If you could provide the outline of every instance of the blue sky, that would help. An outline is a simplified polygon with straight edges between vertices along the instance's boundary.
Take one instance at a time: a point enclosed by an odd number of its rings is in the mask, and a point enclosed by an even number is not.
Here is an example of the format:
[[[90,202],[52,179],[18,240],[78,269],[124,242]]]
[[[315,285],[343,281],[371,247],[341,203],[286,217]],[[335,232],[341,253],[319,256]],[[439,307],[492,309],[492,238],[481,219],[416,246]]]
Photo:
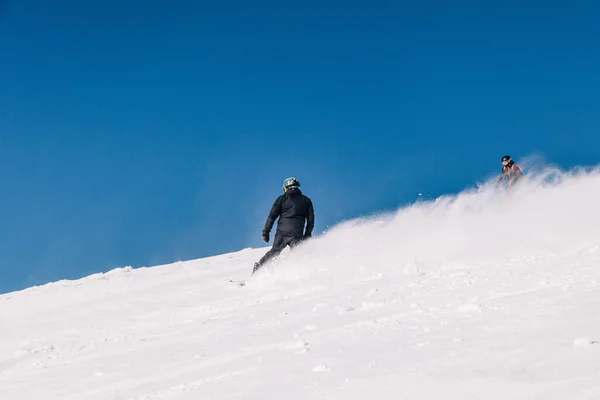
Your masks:
[[[501,156],[507,153],[518,159],[536,153],[563,167],[596,164],[600,156],[600,6],[589,2],[369,2],[348,1],[258,2],[234,1],[104,2],[13,0],[0,2],[0,177],[3,189],[0,204],[0,293],[64,278],[75,278],[121,266],[149,266],[264,245],[259,236],[272,201],[280,194],[283,178],[296,175],[316,206],[316,233],[339,221],[413,202],[419,193],[429,196],[458,191],[499,171]]]

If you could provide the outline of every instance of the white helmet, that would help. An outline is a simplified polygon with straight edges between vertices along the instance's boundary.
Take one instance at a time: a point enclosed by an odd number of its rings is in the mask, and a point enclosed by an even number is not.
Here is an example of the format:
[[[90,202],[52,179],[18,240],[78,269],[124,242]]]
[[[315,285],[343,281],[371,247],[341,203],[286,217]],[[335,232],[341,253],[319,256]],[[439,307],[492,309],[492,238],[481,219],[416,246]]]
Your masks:
[[[295,177],[291,177],[286,179],[285,180],[283,186],[283,191],[285,192],[290,189],[293,188],[298,188],[300,187],[300,183]]]

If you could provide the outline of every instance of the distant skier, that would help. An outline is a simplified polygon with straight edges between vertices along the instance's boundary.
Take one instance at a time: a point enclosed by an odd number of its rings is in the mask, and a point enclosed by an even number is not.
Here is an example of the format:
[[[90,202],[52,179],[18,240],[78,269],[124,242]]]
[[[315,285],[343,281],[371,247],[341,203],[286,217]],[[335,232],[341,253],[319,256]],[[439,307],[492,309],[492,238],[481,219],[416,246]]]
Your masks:
[[[496,187],[500,186],[504,182],[506,182],[507,186],[511,187],[521,180],[523,177],[523,173],[522,168],[513,161],[509,155],[505,155],[501,160],[503,165],[501,175],[496,183]]]
[[[284,180],[283,189],[284,194],[279,196],[275,201],[271,209],[262,233],[263,240],[268,243],[271,230],[275,221],[279,218],[278,225],[272,248],[262,257],[260,261],[254,264],[253,274],[268,261],[282,252],[288,245],[292,248],[304,240],[311,237],[314,226],[314,211],[311,199],[304,195],[301,190],[299,181],[293,177]]]

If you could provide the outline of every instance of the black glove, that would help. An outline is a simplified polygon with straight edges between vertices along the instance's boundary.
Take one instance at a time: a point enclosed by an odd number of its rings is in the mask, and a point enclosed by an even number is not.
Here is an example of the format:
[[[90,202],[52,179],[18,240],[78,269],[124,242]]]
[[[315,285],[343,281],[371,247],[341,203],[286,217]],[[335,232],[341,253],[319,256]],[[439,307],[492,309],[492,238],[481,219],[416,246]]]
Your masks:
[[[263,231],[262,233],[262,237],[264,241],[268,243],[269,241],[270,235],[269,237],[269,232],[267,231]]]
[[[311,234],[312,233],[309,232],[305,233],[303,238],[306,240],[307,239],[311,238]]]

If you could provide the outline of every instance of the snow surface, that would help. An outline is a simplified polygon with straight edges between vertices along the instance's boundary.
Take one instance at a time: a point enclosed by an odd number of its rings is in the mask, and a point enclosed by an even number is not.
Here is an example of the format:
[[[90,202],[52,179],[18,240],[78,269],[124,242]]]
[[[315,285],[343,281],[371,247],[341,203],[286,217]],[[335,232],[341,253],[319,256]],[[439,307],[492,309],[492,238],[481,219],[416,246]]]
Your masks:
[[[236,253],[151,268],[123,268],[73,281],[62,281],[0,296],[0,400],[158,399],[569,399],[600,399],[600,211],[600,175],[595,171],[565,173],[541,173],[511,193],[498,192],[487,186],[405,208],[393,213],[344,223],[292,252],[286,251],[277,262],[240,288],[229,279],[246,279],[254,263],[267,249],[246,249]]]

